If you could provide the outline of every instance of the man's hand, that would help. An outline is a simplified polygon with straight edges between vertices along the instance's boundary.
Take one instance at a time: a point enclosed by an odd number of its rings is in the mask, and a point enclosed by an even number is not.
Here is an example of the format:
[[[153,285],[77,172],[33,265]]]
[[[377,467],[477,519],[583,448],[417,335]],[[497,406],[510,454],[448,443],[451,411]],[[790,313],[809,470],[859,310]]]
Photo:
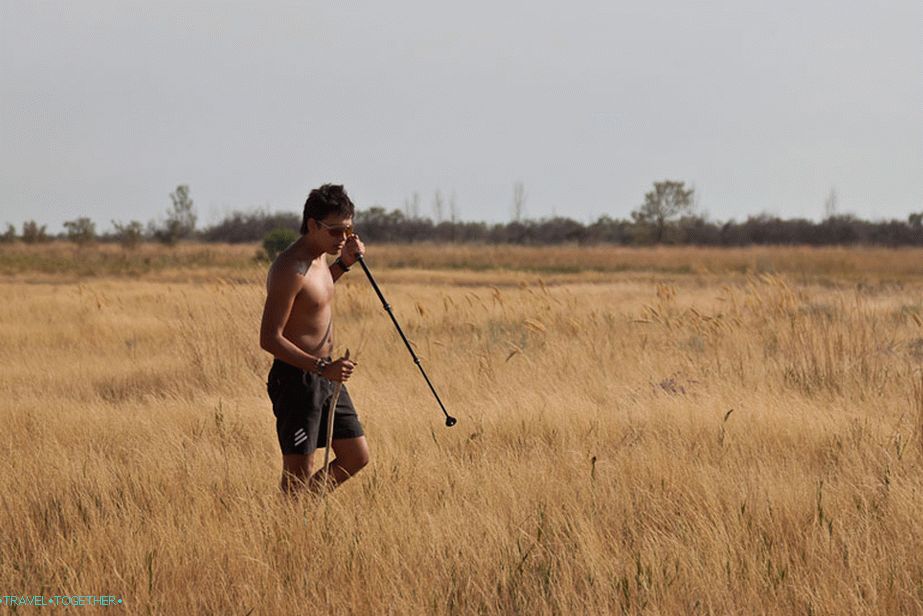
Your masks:
[[[358,259],[358,257],[365,254],[365,247],[358,235],[352,234],[347,238],[346,242],[341,251],[340,257],[347,267],[351,267]]]
[[[320,375],[331,381],[338,382],[344,382],[349,379],[357,363],[342,357],[327,365]]]

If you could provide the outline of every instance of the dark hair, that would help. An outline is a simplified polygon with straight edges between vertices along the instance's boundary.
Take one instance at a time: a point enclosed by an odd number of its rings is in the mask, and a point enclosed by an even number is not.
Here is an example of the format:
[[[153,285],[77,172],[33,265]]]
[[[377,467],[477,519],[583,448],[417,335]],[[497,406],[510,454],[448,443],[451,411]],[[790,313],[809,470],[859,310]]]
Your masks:
[[[354,205],[346,193],[342,185],[325,184],[312,190],[307,198],[304,206],[303,217],[300,231],[302,235],[307,234],[307,222],[309,218],[321,220],[332,213],[345,218],[354,216]]]

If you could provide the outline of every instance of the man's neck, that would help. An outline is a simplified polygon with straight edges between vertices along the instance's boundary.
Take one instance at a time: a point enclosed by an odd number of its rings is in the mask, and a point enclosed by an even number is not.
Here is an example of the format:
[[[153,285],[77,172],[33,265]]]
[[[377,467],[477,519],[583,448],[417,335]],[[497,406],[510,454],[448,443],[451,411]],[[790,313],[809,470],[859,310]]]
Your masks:
[[[296,243],[295,247],[297,256],[301,259],[313,262],[323,255],[325,251],[321,248],[313,244],[309,239],[307,235],[303,235]]]

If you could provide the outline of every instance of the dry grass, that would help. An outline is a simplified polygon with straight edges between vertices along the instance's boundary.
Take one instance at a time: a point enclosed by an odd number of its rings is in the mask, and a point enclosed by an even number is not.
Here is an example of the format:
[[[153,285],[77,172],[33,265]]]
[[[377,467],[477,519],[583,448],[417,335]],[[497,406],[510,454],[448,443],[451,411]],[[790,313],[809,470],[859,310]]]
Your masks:
[[[575,279],[582,282],[609,280],[609,274],[648,272],[734,277],[766,273],[787,275],[795,281],[832,285],[846,283],[890,283],[923,278],[923,248],[768,247],[724,248],[681,247],[543,246],[444,245],[417,244],[410,247],[399,245],[376,245],[373,263],[384,268],[458,272],[467,271],[494,278],[495,274],[513,271],[542,275],[554,279]],[[268,265],[258,257],[263,250],[255,244],[180,244],[174,247],[146,243],[128,251],[115,244],[100,244],[81,247],[67,242],[58,241],[45,245],[0,244],[0,275],[8,279],[59,279],[63,276],[90,278],[102,276],[138,276],[161,281],[211,280],[218,276],[240,280],[259,275]]]
[[[841,267],[808,275],[731,275],[741,255],[728,252],[724,271],[713,251],[648,251],[668,264],[685,261],[691,274],[597,272],[542,276],[498,268],[485,271],[411,269],[445,256],[414,248],[402,264],[394,247],[376,253],[380,283],[459,425],[445,430],[440,412],[359,271],[338,287],[339,342],[358,355],[360,366],[350,386],[373,449],[371,466],[326,500],[287,502],[277,494],[279,455],[264,381],[270,360],[256,345],[263,276],[260,266],[165,267],[158,279],[115,277],[73,279],[48,272],[38,283],[11,276],[0,284],[0,415],[4,419],[0,466],[0,594],[111,594],[123,596],[128,613],[592,614],[863,614],[923,613],[923,478],[923,285],[916,264],[888,260],[900,252],[839,252]],[[506,254],[484,251],[501,264],[553,257],[516,249]],[[617,263],[627,256],[593,249],[599,263]],[[852,267],[873,260],[865,280]],[[791,251],[766,257],[786,263]]]

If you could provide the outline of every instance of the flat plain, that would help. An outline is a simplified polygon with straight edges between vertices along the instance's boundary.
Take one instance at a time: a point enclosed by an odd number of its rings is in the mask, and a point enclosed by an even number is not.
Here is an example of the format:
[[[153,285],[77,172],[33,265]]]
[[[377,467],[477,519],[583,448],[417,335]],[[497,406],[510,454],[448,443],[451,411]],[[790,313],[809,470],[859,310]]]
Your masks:
[[[256,246],[86,247],[0,245],[0,595],[116,595],[132,614],[513,614],[923,614],[923,251],[873,249],[370,246],[368,262],[458,426],[445,429],[440,411],[360,270],[354,270],[337,285],[336,342],[360,362],[349,387],[370,441],[371,464],[327,498],[284,499],[278,492],[280,459],[265,382],[271,358],[257,345],[267,263],[255,259]]]

